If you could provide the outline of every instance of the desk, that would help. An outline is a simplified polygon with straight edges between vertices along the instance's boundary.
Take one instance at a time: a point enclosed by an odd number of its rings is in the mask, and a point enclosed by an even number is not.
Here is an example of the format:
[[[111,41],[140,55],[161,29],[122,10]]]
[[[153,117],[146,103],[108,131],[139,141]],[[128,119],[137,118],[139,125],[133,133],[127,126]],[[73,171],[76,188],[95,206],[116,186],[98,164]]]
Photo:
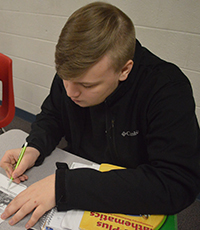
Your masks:
[[[56,148],[52,153],[50,157],[47,157],[41,166],[31,168],[31,169],[26,172],[29,178],[27,181],[23,182],[26,186],[29,186],[39,180],[45,178],[45,177],[54,173],[56,169],[55,162],[59,161],[62,162],[67,162],[70,166],[72,162],[77,162],[84,163],[90,165],[93,163],[89,161],[76,156],[60,149]],[[4,154],[6,150],[11,149],[17,148],[21,147],[24,142],[28,134],[20,130],[15,129],[8,131],[5,133],[0,135],[0,160]],[[24,227],[26,223],[30,217],[30,215],[29,215],[12,227],[8,224],[8,220],[4,221],[0,226],[0,230],[21,230],[26,228]],[[0,173],[6,175],[5,171],[1,168],[0,169]],[[36,224],[34,227],[39,230],[39,224]]]

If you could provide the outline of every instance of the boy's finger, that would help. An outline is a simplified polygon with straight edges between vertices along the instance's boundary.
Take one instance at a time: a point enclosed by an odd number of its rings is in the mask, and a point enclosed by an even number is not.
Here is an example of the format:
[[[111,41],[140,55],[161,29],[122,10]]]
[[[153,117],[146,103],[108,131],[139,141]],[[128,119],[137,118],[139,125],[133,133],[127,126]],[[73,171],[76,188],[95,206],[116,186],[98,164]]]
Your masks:
[[[13,166],[9,164],[7,164],[6,168],[5,166],[5,171],[8,177],[10,178],[13,172]]]

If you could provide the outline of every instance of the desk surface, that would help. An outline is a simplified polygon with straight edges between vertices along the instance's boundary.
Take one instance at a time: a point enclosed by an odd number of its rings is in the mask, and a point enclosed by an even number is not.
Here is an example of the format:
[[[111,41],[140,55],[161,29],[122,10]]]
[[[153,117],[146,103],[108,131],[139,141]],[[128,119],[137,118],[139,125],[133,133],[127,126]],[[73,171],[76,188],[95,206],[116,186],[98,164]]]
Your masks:
[[[22,182],[27,186],[28,186],[39,180],[44,178],[49,175],[55,173],[56,165],[55,167],[55,162],[65,162],[69,164],[70,166],[72,162],[78,162],[87,164],[91,164],[93,163],[89,161],[76,156],[60,149],[56,148],[52,153],[50,157],[47,157],[42,165],[37,167],[34,167],[27,171],[26,175],[27,174],[29,178],[26,182]],[[5,133],[0,135],[0,160],[4,154],[6,150],[11,149],[17,148],[21,147],[24,142],[28,134],[20,130],[15,129],[8,131]],[[4,221],[0,226],[0,230],[13,230],[17,229],[21,230],[26,228],[24,227],[26,223],[30,217],[30,215],[29,215],[19,222],[19,223],[12,227],[8,224],[8,220]],[[0,167],[0,173],[6,175],[4,170]],[[39,230],[39,224],[36,224],[34,227]]]

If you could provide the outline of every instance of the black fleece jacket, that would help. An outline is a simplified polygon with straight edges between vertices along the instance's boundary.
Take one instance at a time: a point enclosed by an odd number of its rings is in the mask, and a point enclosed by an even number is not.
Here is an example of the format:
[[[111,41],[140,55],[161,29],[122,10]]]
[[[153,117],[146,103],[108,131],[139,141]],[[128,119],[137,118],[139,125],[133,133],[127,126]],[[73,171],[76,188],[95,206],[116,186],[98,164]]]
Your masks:
[[[133,68],[126,81],[122,82],[114,92],[102,103],[96,106],[84,108],[77,106],[67,95],[62,81],[56,73],[50,93],[42,105],[42,110],[32,125],[32,130],[27,139],[29,145],[38,149],[41,154],[35,165],[40,165],[46,156],[50,154],[64,135],[68,143],[68,151],[98,163],[105,162],[127,167],[123,170],[115,170],[103,173],[90,169],[78,169],[70,170],[62,167],[56,171],[56,202],[59,211],[74,209],[131,214],[174,214],[185,208],[193,202],[200,191],[200,132],[195,113],[195,106],[190,83],[186,77],[177,66],[162,60],[143,47],[137,42]]]

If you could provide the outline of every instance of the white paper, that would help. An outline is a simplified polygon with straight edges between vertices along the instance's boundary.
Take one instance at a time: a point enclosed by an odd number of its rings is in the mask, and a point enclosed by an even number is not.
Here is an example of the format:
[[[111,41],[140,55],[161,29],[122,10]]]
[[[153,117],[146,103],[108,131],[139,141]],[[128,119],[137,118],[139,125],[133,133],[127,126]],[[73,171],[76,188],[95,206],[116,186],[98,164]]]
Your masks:
[[[84,213],[84,211],[78,210],[70,210],[69,212],[68,210],[64,217],[62,222],[61,225],[63,229],[75,230],[79,230],[79,227],[82,217]]]
[[[95,163],[91,165],[87,165],[82,163],[74,162],[73,162],[70,168],[70,169],[83,168],[89,168],[99,170],[100,165],[99,164],[95,164]]]
[[[8,184],[9,186],[10,179],[4,175],[0,173],[0,179],[1,183],[0,188],[0,215],[2,214],[7,206],[12,200],[15,197],[21,192],[27,188],[25,185],[21,184],[17,184],[13,182],[8,189]],[[4,220],[3,221],[0,217],[0,222],[1,224]]]

